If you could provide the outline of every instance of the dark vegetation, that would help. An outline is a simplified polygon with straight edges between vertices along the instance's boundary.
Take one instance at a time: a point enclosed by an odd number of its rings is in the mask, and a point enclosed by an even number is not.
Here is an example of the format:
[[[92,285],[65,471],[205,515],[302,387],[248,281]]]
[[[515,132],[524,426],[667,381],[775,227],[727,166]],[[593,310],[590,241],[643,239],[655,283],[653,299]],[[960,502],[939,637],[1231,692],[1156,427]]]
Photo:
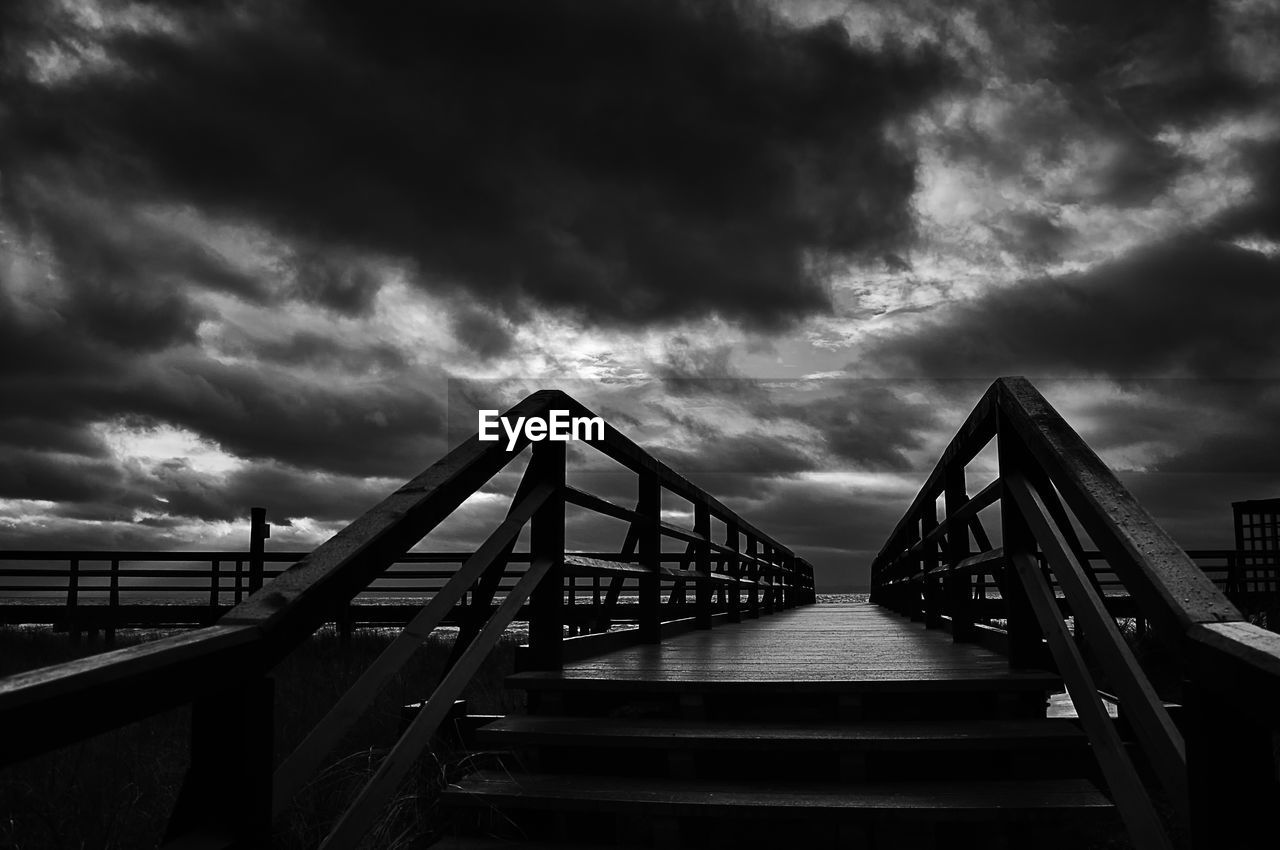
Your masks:
[[[173,710],[0,770],[0,848],[19,850],[145,848],[158,846],[187,766],[189,708]],[[436,634],[427,642],[384,690],[332,756],[330,762],[277,822],[274,845],[290,850],[314,847],[375,769],[401,728],[403,706],[425,699],[440,676],[452,642],[452,634]],[[392,639],[391,632],[359,629],[345,642],[330,629],[319,632],[276,668],[276,762],[286,756]],[[435,792],[465,766],[466,754],[443,742],[423,758],[419,770],[407,781],[365,845],[371,848],[414,848],[426,846],[441,826],[433,815]],[[73,645],[66,635],[38,628],[0,628],[0,676],[101,652],[105,647],[94,641]],[[470,712],[502,714],[520,710],[515,696],[501,686],[512,667],[515,647],[524,637],[508,632],[463,694]],[[157,638],[156,632],[121,632],[117,647]]]

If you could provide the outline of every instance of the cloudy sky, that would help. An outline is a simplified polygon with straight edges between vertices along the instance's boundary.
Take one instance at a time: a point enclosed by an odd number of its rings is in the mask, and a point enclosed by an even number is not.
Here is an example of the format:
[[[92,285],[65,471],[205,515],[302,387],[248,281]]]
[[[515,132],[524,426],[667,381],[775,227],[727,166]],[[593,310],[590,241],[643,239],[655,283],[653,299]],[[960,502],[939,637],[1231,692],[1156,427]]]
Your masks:
[[[1280,495],[1280,16],[1277,2],[792,2],[499,0],[141,3],[100,0],[0,3],[0,547],[243,546],[248,505],[265,505],[275,525],[271,546],[295,548],[320,541],[473,430],[476,406],[508,406],[536,387],[562,387],[811,560],[825,589],[853,588],[960,421],[997,375],[1027,374],[1185,546],[1230,545],[1230,501]],[[501,510],[507,475],[427,544],[465,545]],[[635,488],[582,455],[575,475],[602,494],[627,502]],[[575,519],[570,540],[588,548],[604,539]]]

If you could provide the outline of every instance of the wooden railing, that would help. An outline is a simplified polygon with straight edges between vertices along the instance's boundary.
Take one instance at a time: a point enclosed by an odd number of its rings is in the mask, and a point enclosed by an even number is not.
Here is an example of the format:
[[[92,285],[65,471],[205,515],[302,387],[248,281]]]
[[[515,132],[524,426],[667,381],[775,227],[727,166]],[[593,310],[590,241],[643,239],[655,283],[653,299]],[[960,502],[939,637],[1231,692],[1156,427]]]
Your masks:
[[[272,765],[272,683],[267,672],[395,564],[415,561],[405,553],[530,445],[523,436],[513,449],[473,437],[284,571],[247,596],[209,627],[0,680],[0,725],[25,734],[0,737],[0,760],[10,762],[185,704],[192,704],[190,768],[169,823],[166,847],[260,847],[268,843],[272,820],[322,765],[363,710],[439,624],[449,620],[459,629],[445,674],[321,847],[355,847],[431,739],[462,689],[511,622],[523,611],[529,622],[529,646],[518,661],[524,669],[555,670],[566,660],[637,642],[656,642],[671,634],[814,602],[813,570],[805,561],[606,424],[604,437],[588,444],[636,475],[638,500],[632,509],[566,484],[566,443],[532,442],[531,456],[504,520],[458,567],[432,579],[443,579],[400,633],[295,750],[278,765]],[[620,552],[605,554],[566,553],[566,505],[623,521],[628,529]],[[535,392],[505,414],[509,417],[545,416],[554,409],[586,417],[592,414],[562,392]],[[664,521],[663,493],[689,503],[692,527]],[[530,527],[528,552],[514,552],[524,527]],[[723,542],[714,540],[712,522],[723,526]],[[677,541],[682,551],[664,552],[668,540]],[[574,617],[580,609],[594,609],[595,616]]]
[[[1274,815],[1278,789],[1274,743],[1280,727],[1280,635],[1249,624],[1206,574],[1178,547],[1032,385],[1022,377],[997,380],[970,414],[873,563],[872,601],[950,631],[957,640],[975,640],[1004,650],[1014,666],[1055,668],[1061,674],[1105,780],[1136,846],[1144,850],[1189,844],[1197,848],[1272,847],[1275,839]],[[1178,670],[1159,693],[1117,623],[1078,530],[1087,536],[1135,607]],[[993,438],[997,442],[998,477],[971,495],[966,467]],[[993,546],[982,518],[996,504],[1002,546]],[[1118,702],[1120,722],[1111,719],[1106,702]],[[1176,723],[1169,703],[1180,705]],[[997,607],[982,602],[997,595]]]
[[[16,566],[0,566],[0,625],[45,624],[66,632],[77,642],[84,632],[103,632],[109,644],[120,628],[180,628],[211,624],[251,593],[252,553],[242,551],[0,550],[0,562]],[[358,626],[404,625],[422,604],[448,581],[471,552],[431,552],[406,552],[333,615],[332,621],[345,636]],[[565,626],[570,635],[607,631],[613,624],[636,622],[634,595],[608,600],[608,578],[599,574],[585,578],[571,575],[566,584]],[[285,571],[279,564],[292,564],[307,556],[303,551],[263,552],[260,578],[268,582]],[[694,617],[693,601],[681,602],[681,588],[673,587],[674,597],[663,602],[664,620]],[[497,590],[511,590],[529,559],[528,553],[513,553]],[[673,575],[671,567],[687,568],[692,556],[688,552],[663,554],[664,575]],[[618,552],[569,552],[572,561],[618,561]],[[473,590],[465,594],[444,622],[450,625],[470,604]],[[812,581],[802,563],[802,571],[793,577],[798,587]],[[727,569],[722,558],[715,558],[712,567],[717,574]],[[727,600],[716,599],[717,614],[727,609]],[[516,615],[516,621],[528,620],[527,606]]]

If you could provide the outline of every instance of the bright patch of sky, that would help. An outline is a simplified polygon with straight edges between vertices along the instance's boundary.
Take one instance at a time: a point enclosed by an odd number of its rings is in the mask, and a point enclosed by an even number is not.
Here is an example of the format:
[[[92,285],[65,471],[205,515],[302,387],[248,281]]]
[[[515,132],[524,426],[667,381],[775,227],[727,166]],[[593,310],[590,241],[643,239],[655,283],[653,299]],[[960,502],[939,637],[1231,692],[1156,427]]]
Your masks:
[[[246,461],[224,451],[216,444],[187,429],[168,424],[144,425],[117,421],[96,423],[91,430],[121,460],[134,461],[152,469],[168,462],[181,461],[194,472],[212,475],[222,475],[242,468]]]

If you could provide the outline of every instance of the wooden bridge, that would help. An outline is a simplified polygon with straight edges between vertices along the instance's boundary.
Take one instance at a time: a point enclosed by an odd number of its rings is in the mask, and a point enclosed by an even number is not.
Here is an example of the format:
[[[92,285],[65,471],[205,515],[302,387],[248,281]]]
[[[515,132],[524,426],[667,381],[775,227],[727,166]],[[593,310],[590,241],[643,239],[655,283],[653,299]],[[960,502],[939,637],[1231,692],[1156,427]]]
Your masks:
[[[271,668],[324,623],[342,619],[350,602],[487,481],[528,449],[470,440],[288,569],[250,592],[208,627],[0,681],[2,728],[0,758],[12,762],[183,703],[193,705],[190,769],[165,836],[165,847],[270,847],[273,819],[327,760],[361,711],[437,626],[449,620],[459,628],[452,661],[371,779],[334,821],[323,848],[355,847],[444,724],[474,746],[502,754],[501,770],[477,771],[446,788],[441,801],[451,833],[440,847],[580,846],[1101,847],[1122,836],[1138,848],[1275,847],[1274,807],[1280,799],[1275,746],[1280,719],[1280,636],[1249,624],[1209,577],[1177,547],[1029,383],[1006,378],[994,383],[959,432],[873,563],[871,604],[816,606],[811,570],[794,552],[611,429],[592,446],[636,475],[635,506],[620,505],[567,483],[564,443],[536,442],[507,515],[483,544],[442,575],[398,637],[291,755],[274,763]],[[529,619],[529,641],[508,684],[526,694],[526,712],[495,719],[457,716],[454,701],[506,628],[519,615]],[[566,512],[572,508],[614,519],[627,529],[619,552],[566,552]],[[507,416],[590,412],[564,394],[542,391],[515,406]],[[967,465],[995,439],[999,476],[984,484]],[[1047,716],[1048,698],[1066,687],[1075,717]],[[514,551],[528,525],[528,550]]]

